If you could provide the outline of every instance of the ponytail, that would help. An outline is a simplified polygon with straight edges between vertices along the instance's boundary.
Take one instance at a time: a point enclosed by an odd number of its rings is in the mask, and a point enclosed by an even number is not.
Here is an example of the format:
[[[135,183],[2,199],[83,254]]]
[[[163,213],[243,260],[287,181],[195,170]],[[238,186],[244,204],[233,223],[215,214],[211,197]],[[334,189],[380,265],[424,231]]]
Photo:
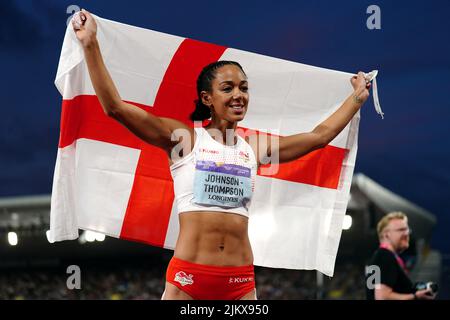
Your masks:
[[[211,118],[211,112],[209,108],[210,107],[208,107],[202,103],[200,99],[198,99],[194,101],[195,105],[195,109],[193,113],[191,114],[190,119],[193,121],[203,121],[208,119]]]

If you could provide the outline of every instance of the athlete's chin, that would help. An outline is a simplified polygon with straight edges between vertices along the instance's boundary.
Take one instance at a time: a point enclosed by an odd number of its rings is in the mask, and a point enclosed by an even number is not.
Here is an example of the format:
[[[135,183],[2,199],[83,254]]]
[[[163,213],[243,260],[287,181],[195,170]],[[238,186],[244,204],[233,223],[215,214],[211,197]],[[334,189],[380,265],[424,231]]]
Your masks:
[[[225,120],[231,123],[239,122],[243,120],[244,118],[244,116],[237,116],[233,115],[235,116],[229,116],[222,118]]]
[[[243,120],[244,120],[245,116],[246,113],[244,111],[243,113],[237,114],[233,114],[229,116],[229,118],[231,121],[232,122],[239,122]]]

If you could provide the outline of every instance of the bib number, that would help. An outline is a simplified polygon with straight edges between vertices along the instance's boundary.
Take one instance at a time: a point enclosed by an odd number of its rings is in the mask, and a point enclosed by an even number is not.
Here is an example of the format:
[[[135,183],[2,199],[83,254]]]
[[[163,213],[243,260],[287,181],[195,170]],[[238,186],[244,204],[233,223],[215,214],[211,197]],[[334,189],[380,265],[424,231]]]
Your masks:
[[[252,193],[251,174],[251,169],[247,167],[236,165],[219,163],[212,161],[197,161],[194,182],[194,202],[198,204],[233,208],[242,206],[246,207],[251,198]]]

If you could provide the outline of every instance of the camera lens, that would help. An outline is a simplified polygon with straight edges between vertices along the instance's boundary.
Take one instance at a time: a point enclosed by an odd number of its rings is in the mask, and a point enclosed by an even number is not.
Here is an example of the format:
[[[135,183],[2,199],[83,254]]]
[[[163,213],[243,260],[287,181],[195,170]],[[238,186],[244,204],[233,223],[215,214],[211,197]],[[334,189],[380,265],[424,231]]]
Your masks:
[[[414,287],[415,291],[424,290],[426,289],[431,291],[434,295],[438,290],[438,286],[436,283],[432,282],[417,282]]]
[[[436,283],[432,282],[428,282],[427,284],[427,288],[430,289],[433,294],[437,292],[438,290],[438,285]]]

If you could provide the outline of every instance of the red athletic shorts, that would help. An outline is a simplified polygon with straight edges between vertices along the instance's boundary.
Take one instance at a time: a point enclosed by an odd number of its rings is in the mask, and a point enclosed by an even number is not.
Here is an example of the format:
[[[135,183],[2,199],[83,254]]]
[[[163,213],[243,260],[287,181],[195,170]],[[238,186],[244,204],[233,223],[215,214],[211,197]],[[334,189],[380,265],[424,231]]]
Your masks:
[[[213,266],[193,263],[173,257],[169,263],[166,274],[166,281],[176,286],[195,300],[238,300],[255,289],[254,265],[232,267]]]

